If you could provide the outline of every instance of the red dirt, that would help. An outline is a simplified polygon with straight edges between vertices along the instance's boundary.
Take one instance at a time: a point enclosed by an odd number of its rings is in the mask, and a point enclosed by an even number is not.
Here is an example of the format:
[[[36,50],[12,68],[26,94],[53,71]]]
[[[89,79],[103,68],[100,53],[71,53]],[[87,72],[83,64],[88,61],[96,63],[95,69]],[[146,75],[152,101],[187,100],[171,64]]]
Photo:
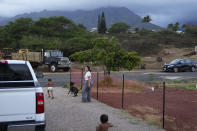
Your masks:
[[[170,88],[166,88],[166,113],[167,119],[165,122],[165,128],[169,131],[181,131],[179,130],[188,131],[193,131],[197,130],[197,112],[196,114],[197,108],[197,91],[191,91],[179,89]],[[129,92],[131,93],[125,93],[125,97],[124,108],[126,110],[130,113],[135,116],[140,116],[143,118],[147,113],[155,115],[162,116],[162,89],[157,89],[153,92],[154,91],[146,89],[148,90],[145,91],[140,93]],[[107,104],[117,108],[121,108],[121,101],[122,97],[121,94],[121,90],[120,88],[118,93],[117,89],[111,88],[104,88],[105,92],[101,87],[99,90],[99,101],[101,101]],[[135,106],[138,105],[144,107],[150,107],[158,111],[156,112],[140,112],[137,110],[131,108],[131,106]],[[97,90],[93,89],[92,94],[95,99],[96,97],[96,91]],[[116,93],[112,92],[113,90],[117,92]],[[162,122],[162,118],[160,121]]]
[[[168,131],[197,131],[197,91],[192,91],[174,88],[166,87],[166,106],[165,111],[166,109],[165,129]],[[158,88],[153,92],[150,87],[147,87],[147,85],[143,83],[142,84],[146,86],[143,90],[143,91],[137,93],[130,88],[125,87],[124,104],[124,109],[128,111],[131,114],[140,118],[145,119],[147,115],[153,115],[160,119],[156,122],[158,125],[158,121],[160,121],[159,126],[161,126],[162,120],[162,105],[163,107],[162,98],[163,92],[161,87]],[[122,94],[121,83],[120,85],[121,79],[117,78],[113,78],[113,82],[114,82],[120,86],[121,87],[105,87],[99,88],[98,95],[99,93],[99,101],[103,102],[113,107],[121,109]],[[72,73],[71,81],[72,81],[81,88],[81,74],[80,70],[74,70]],[[92,95],[95,99],[96,97],[96,89],[95,86],[92,90]],[[141,111],[132,107],[142,107],[142,109],[140,110],[146,109],[148,106],[149,110],[147,111]],[[96,87],[96,73],[92,73],[92,76],[94,80]],[[99,81],[105,78],[103,74],[99,74]],[[133,81],[129,80],[125,80],[125,81],[130,83]]]

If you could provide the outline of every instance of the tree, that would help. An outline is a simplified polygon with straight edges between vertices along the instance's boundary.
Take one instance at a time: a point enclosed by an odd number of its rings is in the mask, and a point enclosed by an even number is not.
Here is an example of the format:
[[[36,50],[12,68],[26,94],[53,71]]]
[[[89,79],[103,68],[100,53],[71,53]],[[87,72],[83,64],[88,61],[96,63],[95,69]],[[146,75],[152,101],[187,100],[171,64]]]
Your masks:
[[[170,25],[169,23],[167,29],[172,30],[173,30],[173,26],[174,26],[172,22]]]
[[[99,13],[98,17],[97,26],[98,33],[101,33],[101,17]]]
[[[7,42],[6,43],[7,37],[7,33],[4,27],[2,26],[0,26],[0,48],[1,48],[5,47]]]
[[[101,37],[103,38],[97,38],[93,41],[94,45],[95,46],[91,49],[85,51],[79,52],[74,53],[76,54],[71,55],[71,58],[81,63],[86,62],[92,62],[96,65],[102,65],[104,66],[104,70],[108,72],[109,75],[110,73],[110,71],[118,71],[122,68],[126,69],[131,70],[135,67],[139,65],[141,61],[141,58],[134,52],[128,52],[123,49],[116,38],[112,37],[112,38]]]
[[[172,31],[176,31],[180,29],[179,26],[179,22],[174,23],[176,24],[170,23],[172,24],[168,24],[167,30],[168,29]]]
[[[125,23],[119,22],[121,23],[116,23],[112,24],[110,28],[109,27],[109,32],[112,33],[116,33],[127,32],[131,27],[131,26]]]
[[[78,24],[78,28],[79,27],[83,29],[86,30],[86,27],[82,24]]]
[[[185,30],[186,26],[186,24],[183,24],[181,28],[184,30]]]
[[[103,11],[101,17],[99,13],[98,18],[98,22],[97,26],[98,30],[98,33],[102,33],[102,34],[106,33],[107,28],[106,25],[104,12]]]
[[[180,29],[179,26],[179,22],[177,22],[174,24],[173,31],[176,31]]]
[[[24,34],[25,35],[29,34],[31,26],[32,26],[34,22],[33,21],[31,18],[20,18],[18,19],[13,22],[9,22],[5,27],[9,37],[10,41],[12,41],[12,43],[14,43],[16,49],[17,47],[17,49],[21,47],[19,42],[22,38]]]
[[[54,16],[56,17],[42,18],[41,18],[37,21],[35,23],[32,28],[32,33],[37,35],[41,35],[47,37],[63,37],[63,38],[72,36],[74,35],[70,32],[72,32],[76,31],[80,28],[76,28],[78,27],[70,20],[62,16],[58,17]]]
[[[63,51],[65,55],[70,55],[75,52],[89,49],[93,46],[90,46],[90,42],[95,36],[87,31],[83,25],[81,24],[77,25],[72,22],[72,21],[64,17],[51,17],[47,18],[40,18],[39,20],[35,21],[34,21],[30,18],[20,18],[8,23],[8,24],[4,26],[0,26],[0,48],[7,47],[16,49],[16,50],[22,47],[24,48],[28,48],[34,51],[37,51],[43,49],[43,48],[48,49],[59,49]]]
[[[189,25],[187,26],[186,27],[185,32],[189,34],[191,34],[196,35],[197,33],[197,26],[193,26]]]
[[[148,15],[146,16],[142,19],[143,24],[144,23],[148,23],[152,20],[150,16]]]
[[[87,39],[83,37],[75,37],[73,38],[72,38],[66,41],[67,42],[63,45],[64,51],[64,55],[69,56],[75,53],[76,52],[87,50],[93,47],[92,43]]]
[[[139,32],[139,28],[137,27],[134,29],[136,33]]]

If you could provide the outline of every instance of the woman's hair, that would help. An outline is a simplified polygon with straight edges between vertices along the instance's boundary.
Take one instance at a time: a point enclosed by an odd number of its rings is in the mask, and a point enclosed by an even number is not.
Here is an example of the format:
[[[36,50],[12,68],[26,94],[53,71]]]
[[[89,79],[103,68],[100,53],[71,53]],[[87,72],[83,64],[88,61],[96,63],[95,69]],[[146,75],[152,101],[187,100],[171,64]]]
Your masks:
[[[108,121],[108,116],[106,114],[102,114],[100,117],[101,124],[102,123],[107,123]]]
[[[52,81],[50,77],[48,80],[50,83]]]
[[[86,67],[89,69],[87,70],[91,72],[91,70],[89,66],[88,65]]]

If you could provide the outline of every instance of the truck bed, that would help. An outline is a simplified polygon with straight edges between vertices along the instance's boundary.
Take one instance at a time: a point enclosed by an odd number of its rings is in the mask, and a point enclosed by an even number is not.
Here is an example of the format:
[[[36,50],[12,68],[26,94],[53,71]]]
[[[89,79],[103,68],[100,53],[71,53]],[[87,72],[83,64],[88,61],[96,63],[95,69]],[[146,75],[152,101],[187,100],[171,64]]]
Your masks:
[[[15,60],[24,60],[36,63],[42,63],[43,59],[42,58],[42,54],[39,52],[29,52],[27,53],[12,53],[11,56],[12,54],[12,59]]]

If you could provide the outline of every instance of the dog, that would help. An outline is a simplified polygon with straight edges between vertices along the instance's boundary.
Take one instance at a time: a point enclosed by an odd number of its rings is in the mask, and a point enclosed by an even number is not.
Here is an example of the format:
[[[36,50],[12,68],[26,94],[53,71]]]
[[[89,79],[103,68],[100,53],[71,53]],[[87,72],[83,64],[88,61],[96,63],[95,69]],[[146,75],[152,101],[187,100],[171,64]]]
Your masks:
[[[74,94],[74,97],[79,96],[77,95],[79,91],[78,88],[74,87],[74,83],[72,81],[70,84],[70,88],[68,94],[71,92],[71,94]]]

